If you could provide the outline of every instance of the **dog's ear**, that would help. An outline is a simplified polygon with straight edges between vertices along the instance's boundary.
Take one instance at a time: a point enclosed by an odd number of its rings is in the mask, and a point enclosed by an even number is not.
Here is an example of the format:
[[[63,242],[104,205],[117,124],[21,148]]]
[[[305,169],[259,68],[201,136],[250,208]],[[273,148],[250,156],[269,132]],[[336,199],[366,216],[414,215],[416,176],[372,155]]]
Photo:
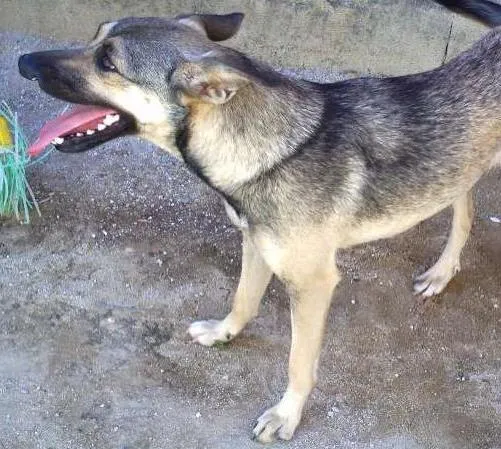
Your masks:
[[[226,103],[236,94],[238,90],[251,82],[251,79],[244,73],[217,60],[209,58],[198,62],[184,62],[177,68],[171,78],[171,82],[174,88],[183,94],[189,100],[202,101],[207,103],[220,104]]]
[[[185,15],[176,17],[179,22],[192,28],[203,34],[213,41],[222,41],[230,38],[236,34],[239,29],[245,14],[239,13],[233,13],[225,15],[201,14]]]

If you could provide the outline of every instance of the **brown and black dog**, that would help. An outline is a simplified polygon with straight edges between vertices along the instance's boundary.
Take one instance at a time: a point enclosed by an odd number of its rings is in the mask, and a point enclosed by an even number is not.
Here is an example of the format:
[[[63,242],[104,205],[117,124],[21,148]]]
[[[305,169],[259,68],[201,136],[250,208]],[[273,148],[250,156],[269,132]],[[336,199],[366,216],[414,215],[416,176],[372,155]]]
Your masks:
[[[335,286],[340,279],[334,258],[338,249],[399,234],[451,205],[455,211],[448,243],[437,263],[415,281],[415,292],[429,297],[441,292],[460,267],[460,254],[470,232],[473,214],[471,190],[484,173],[501,161],[501,30],[491,31],[479,43],[438,69],[423,73],[393,78],[358,78],[325,85],[289,78],[235,50],[217,44],[237,33],[244,15],[190,15],[173,18],[128,18],[101,25],[95,38],[84,48],[34,53],[20,57],[19,66],[22,75],[37,82],[50,95],[81,105],[46,126],[30,151],[35,155],[51,142],[62,152],[80,152],[124,134],[138,134],[184,161],[199,177],[221,194],[230,219],[243,233],[242,273],[231,311],[224,319],[194,322],[188,330],[195,341],[208,346],[233,339],[256,314],[263,294],[273,273],[285,283],[291,298],[292,338],[287,389],[280,402],[260,416],[253,433],[260,442],[291,438],[301,418],[303,407],[314,385],[326,318]],[[440,2],[493,25],[501,23],[501,6],[485,0]]]

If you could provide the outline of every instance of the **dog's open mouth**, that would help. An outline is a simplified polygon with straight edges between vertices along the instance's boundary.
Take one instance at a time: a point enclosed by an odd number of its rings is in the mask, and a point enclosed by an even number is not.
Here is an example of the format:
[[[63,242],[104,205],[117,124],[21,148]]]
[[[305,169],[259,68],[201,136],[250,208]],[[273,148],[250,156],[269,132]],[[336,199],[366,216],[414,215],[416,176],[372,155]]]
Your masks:
[[[105,142],[121,136],[133,133],[135,128],[135,120],[128,114],[109,108],[97,106],[78,105],[55,119],[48,122],[43,126],[36,141],[29,147],[28,152],[30,156],[38,156],[47,145],[52,144],[59,150],[63,152],[82,152],[90,149]]]

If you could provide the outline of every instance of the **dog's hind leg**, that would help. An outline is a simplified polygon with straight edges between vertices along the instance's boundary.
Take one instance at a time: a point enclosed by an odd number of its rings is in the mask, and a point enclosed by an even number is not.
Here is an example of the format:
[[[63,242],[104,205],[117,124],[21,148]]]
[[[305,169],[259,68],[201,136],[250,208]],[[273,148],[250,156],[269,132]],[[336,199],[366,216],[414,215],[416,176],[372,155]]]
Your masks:
[[[242,264],[240,281],[234,298],[231,312],[222,320],[214,320],[200,321],[192,323],[188,331],[193,340],[203,345],[210,346],[216,343],[227,342],[234,338],[245,326],[249,321],[257,315],[261,299],[273,273],[263,260],[251,239],[247,231],[243,231],[242,256]]]
[[[253,431],[255,439],[263,443],[269,443],[278,438],[286,440],[291,439],[296,428],[300,421],[304,405],[316,382],[317,368],[326,320],[333,292],[339,278],[335,263],[333,251],[328,252],[326,247],[308,247],[302,244],[302,250],[296,248],[292,251],[286,251],[281,257],[285,262],[280,264],[276,273],[287,285],[291,299],[291,325],[292,337],[289,361],[289,382],[285,393],[277,405],[267,410],[259,419]]]
[[[473,205],[472,192],[469,191],[454,202],[453,207],[454,212],[451,231],[445,248],[436,264],[423,274],[416,278],[414,285],[414,289],[415,293],[428,297],[435,295],[441,292],[452,278],[460,269],[460,255],[469,235],[471,229],[473,218]]]

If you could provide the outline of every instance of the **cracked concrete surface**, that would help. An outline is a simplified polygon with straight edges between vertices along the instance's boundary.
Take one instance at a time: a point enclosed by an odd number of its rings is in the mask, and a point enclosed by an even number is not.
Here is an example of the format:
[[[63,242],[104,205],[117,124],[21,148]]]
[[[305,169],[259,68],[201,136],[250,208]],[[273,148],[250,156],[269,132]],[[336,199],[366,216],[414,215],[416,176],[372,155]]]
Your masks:
[[[442,60],[442,64],[444,64],[448,59],[449,47],[451,40],[454,23],[454,19],[452,17],[449,29],[449,31],[446,43]]]
[[[11,449],[166,449],[247,449],[261,447],[249,439],[254,419],[277,400],[284,388],[290,336],[288,301],[281,286],[274,281],[266,294],[259,317],[233,343],[221,348],[205,348],[191,344],[185,332],[191,320],[221,317],[228,309],[239,271],[239,235],[229,224],[217,197],[176,162],[151,146],[134,139],[124,139],[80,155],[51,154],[46,162],[29,169],[30,181],[41,201],[43,216],[26,227],[10,222],[0,222],[0,447]],[[480,184],[476,195],[477,209],[473,233],[463,254],[463,270],[438,299],[421,308],[411,293],[411,276],[433,264],[445,242],[451,215],[444,213],[392,240],[368,244],[340,253],[339,265],[344,277],[333,302],[321,363],[319,379],[294,440],[279,447],[322,449],[501,449],[501,275],[501,226],[488,218],[500,215],[501,173],[494,170]],[[0,97],[16,107],[30,136],[65,105],[40,93],[35,85],[17,76],[16,59],[23,52],[55,46],[56,42],[12,33],[0,33]],[[316,80],[337,79],[339,75],[329,70],[299,72]]]

